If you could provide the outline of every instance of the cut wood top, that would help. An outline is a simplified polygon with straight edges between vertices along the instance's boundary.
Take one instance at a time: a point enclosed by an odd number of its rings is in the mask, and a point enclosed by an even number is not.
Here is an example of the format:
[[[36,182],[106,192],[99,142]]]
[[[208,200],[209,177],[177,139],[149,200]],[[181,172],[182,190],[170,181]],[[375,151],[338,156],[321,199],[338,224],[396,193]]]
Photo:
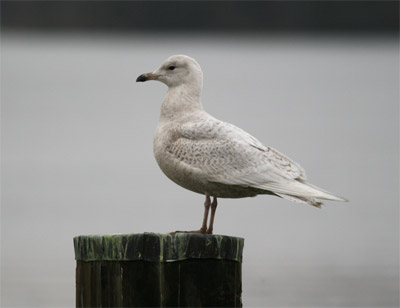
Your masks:
[[[75,256],[75,260],[88,261],[137,261],[166,262],[179,261],[189,259],[216,259],[237,261],[242,263],[242,254],[244,243],[244,238],[233,237],[222,235],[213,235],[190,233],[178,233],[174,235],[167,234],[147,233],[141,233],[139,234],[88,235],[82,235],[74,238]]]

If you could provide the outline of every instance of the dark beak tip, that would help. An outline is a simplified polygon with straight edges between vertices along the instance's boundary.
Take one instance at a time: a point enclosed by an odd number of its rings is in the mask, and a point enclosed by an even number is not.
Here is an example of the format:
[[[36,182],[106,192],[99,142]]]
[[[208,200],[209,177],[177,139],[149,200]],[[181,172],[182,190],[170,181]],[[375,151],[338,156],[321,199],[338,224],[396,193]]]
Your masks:
[[[146,74],[141,74],[143,75],[138,76],[136,80],[136,82],[144,82],[148,80],[146,76],[144,75]]]

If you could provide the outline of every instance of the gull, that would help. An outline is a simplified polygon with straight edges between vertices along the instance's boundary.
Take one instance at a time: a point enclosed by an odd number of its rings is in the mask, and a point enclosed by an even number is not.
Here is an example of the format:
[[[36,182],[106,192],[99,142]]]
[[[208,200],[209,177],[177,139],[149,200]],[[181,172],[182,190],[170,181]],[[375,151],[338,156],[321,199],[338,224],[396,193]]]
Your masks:
[[[305,203],[319,208],[322,204],[321,200],[348,201],[343,198],[332,194],[307,182],[305,171],[299,164],[273,148],[265,145],[245,131],[229,123],[218,120],[204,110],[201,100],[201,94],[203,83],[203,74],[200,66],[193,58],[183,55],[174,55],[165,60],[158,69],[153,72],[140,75],[136,81],[143,82],[150,80],[156,80],[168,85],[168,90],[162,104],[159,120],[154,139],[153,146],[154,155],[159,166],[168,178],[177,184],[191,191],[205,195],[204,214],[201,229],[192,232],[212,234],[217,203],[217,198],[237,198],[252,197],[265,194],[277,196],[298,203]],[[210,208],[211,212],[209,224],[207,225]]]

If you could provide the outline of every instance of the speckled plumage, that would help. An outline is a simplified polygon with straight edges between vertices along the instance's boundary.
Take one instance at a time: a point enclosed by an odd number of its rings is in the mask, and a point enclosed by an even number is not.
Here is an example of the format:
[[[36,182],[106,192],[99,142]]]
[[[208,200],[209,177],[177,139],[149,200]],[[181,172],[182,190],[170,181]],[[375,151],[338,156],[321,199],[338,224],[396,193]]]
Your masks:
[[[137,79],[141,81],[155,79],[167,84],[169,88],[162,105],[160,117],[154,140],[154,151],[155,157],[162,171],[173,181],[183,187],[195,192],[211,196],[225,198],[234,198],[249,197],[261,194],[273,194],[295,202],[307,203],[319,207],[322,199],[345,201],[345,199],[333,195],[306,182],[306,174],[301,166],[275,149],[264,145],[254,137],[234,125],[218,120],[204,111],[200,98],[202,87],[202,73],[200,67],[195,60],[189,57],[180,55],[168,58],[155,72],[142,75]]]

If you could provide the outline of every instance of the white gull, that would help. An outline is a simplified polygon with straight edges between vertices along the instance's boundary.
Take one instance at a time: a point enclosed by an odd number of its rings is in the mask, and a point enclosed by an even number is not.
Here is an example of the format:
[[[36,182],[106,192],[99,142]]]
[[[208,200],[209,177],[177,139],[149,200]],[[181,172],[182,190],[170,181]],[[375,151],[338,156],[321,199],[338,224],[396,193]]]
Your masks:
[[[348,201],[311,184],[307,183],[305,171],[300,165],[276,150],[263,144],[245,131],[231,124],[219,120],[213,117],[204,110],[200,99],[203,82],[203,75],[200,66],[193,58],[183,55],[170,56],[155,72],[140,75],[136,81],[159,80],[168,86],[168,91],[162,104],[160,117],[154,140],[154,155],[161,169],[172,181],[185,188],[206,196],[204,217],[202,227],[198,230],[192,232],[212,233],[215,212],[217,205],[217,198],[236,198],[251,197],[261,194],[275,195],[294,202],[305,203],[318,207],[323,203],[319,200]],[[211,207],[210,225],[207,227],[208,214]]]

